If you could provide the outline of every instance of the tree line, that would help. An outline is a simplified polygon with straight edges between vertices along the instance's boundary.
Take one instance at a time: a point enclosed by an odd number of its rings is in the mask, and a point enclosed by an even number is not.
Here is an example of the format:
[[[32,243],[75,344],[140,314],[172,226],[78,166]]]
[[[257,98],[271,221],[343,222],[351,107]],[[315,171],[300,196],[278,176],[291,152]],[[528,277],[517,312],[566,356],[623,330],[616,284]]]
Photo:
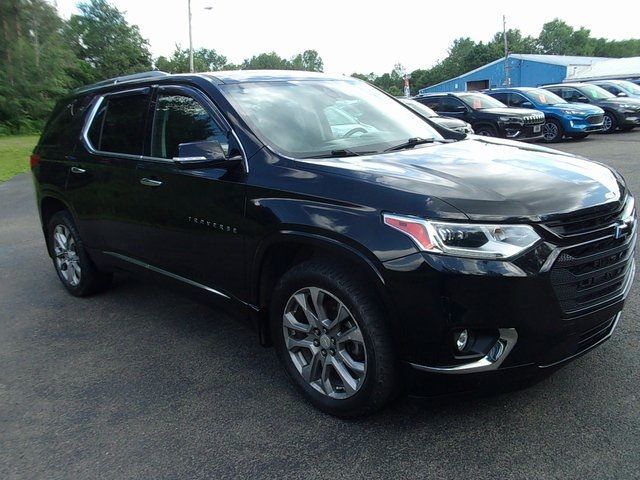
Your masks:
[[[0,70],[0,134],[33,133],[40,131],[55,101],[74,88],[112,77],[156,69],[176,74],[189,71],[189,51],[178,44],[171,56],[152,57],[147,39],[143,38],[137,26],[129,24],[122,13],[105,0],[88,0],[78,5],[78,13],[65,20],[60,17],[56,9],[45,0],[0,0],[0,56],[2,63]],[[506,31],[510,53],[533,53],[613,57],[640,56],[640,40],[613,41],[592,37],[589,30],[584,28],[575,29],[561,20],[556,19],[544,25],[538,37],[524,36],[517,28]],[[418,69],[411,72],[412,92],[456,76],[503,57],[503,32],[498,32],[486,43],[463,37],[454,40],[447,57],[428,69]],[[323,61],[316,50],[308,50],[286,59],[274,52],[260,53],[235,65],[214,49],[200,48],[194,51],[194,66],[196,71],[213,71],[227,69],[286,69],[323,71]],[[383,75],[354,73],[354,77],[366,80],[392,94],[401,95],[404,70],[399,64]]]
[[[576,29],[559,19],[555,19],[543,25],[541,32],[537,37],[523,36],[519,29],[510,29],[506,31],[509,53],[589,56],[617,58],[635,56],[640,56],[640,39],[633,39],[616,41],[592,37],[590,30],[583,27]],[[468,37],[461,37],[454,40],[446,58],[437,62],[434,66],[428,69],[418,69],[411,72],[410,84],[412,93],[416,94],[419,89],[430,86],[460,75],[491,62],[504,57],[504,35],[501,31],[496,33],[489,42],[477,42]],[[401,64],[396,64],[391,72],[382,75],[354,73],[352,76],[366,80],[394,95],[401,95],[403,90],[403,79],[404,69]]]
[[[77,87],[113,77],[157,69],[173,73],[189,72],[189,51],[177,45],[171,56],[153,58],[147,40],[143,38],[137,26],[129,24],[122,13],[105,0],[89,0],[78,5],[79,12],[66,20],[62,19],[55,8],[45,0],[0,0],[0,56],[2,63],[0,70],[0,134],[35,133],[40,131],[57,99]],[[323,61],[315,50],[307,50],[288,59],[281,57],[274,52],[263,53],[244,60],[241,64],[235,65],[213,49],[201,48],[194,51],[194,66],[196,71],[211,71],[227,69],[264,69],[269,68],[323,71]]]

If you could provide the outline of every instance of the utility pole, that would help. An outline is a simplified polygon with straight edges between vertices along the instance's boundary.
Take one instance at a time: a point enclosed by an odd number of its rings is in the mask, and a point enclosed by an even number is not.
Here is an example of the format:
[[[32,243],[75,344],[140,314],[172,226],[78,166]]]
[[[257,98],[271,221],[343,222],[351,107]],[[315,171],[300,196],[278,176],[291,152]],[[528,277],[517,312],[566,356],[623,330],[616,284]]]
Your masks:
[[[192,23],[191,4],[191,0],[188,0],[188,10],[189,32],[189,70],[192,74],[194,71],[194,61],[193,53],[192,30]]]
[[[508,49],[508,43],[506,29],[506,17],[507,16],[503,15],[503,28],[504,50],[504,86],[510,86],[509,68]]]

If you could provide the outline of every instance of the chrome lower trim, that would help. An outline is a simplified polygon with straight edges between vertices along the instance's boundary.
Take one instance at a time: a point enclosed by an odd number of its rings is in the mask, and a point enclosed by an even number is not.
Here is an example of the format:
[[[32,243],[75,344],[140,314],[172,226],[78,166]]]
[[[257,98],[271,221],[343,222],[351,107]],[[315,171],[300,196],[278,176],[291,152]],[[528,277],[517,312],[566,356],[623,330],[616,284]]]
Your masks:
[[[517,342],[518,336],[516,329],[512,328],[499,329],[499,338],[486,356],[478,360],[465,364],[453,366],[441,366],[435,367],[422,365],[411,363],[409,364],[415,369],[427,372],[447,374],[463,374],[497,370],[510,353]]]
[[[564,358],[551,364],[539,365],[538,368],[543,369],[553,367],[569,361],[578,357],[590,351],[609,339],[617,327],[622,312],[619,312],[616,316],[610,331],[607,335],[600,340],[594,344],[583,350],[573,355]]]
[[[166,276],[212,293],[230,300],[231,297],[215,289],[189,279],[165,270],[159,268],[142,261],[117,253],[108,251],[104,251],[103,253],[127,262]]]

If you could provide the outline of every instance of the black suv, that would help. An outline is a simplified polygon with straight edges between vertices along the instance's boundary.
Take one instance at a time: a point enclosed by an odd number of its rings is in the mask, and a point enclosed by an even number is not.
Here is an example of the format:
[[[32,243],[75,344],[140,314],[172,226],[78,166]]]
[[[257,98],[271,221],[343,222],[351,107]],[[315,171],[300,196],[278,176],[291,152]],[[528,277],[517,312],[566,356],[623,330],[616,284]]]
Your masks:
[[[163,281],[251,320],[263,345],[273,344],[290,379],[315,406],[334,415],[350,416],[374,412],[407,387],[411,393],[424,395],[541,376],[609,339],[617,324],[633,278],[636,231],[634,200],[621,175],[608,167],[548,149],[502,140],[452,133],[459,140],[447,139],[397,100],[357,79],[298,72],[239,71],[184,75],[149,74],[117,79],[79,90],[58,103],[30,160],[47,248],[60,281],[73,296],[86,296],[108,286],[113,273],[122,270]],[[338,109],[361,126],[346,130],[331,123]]]
[[[630,130],[640,125],[640,100],[632,98],[619,98],[606,90],[596,85],[581,83],[566,83],[568,84],[549,85],[541,87],[554,93],[570,103],[586,103],[596,105],[604,110],[603,133],[611,133],[619,129],[625,131]]]
[[[523,141],[531,141],[543,139],[543,126],[545,122],[544,114],[536,110],[521,108],[511,108],[499,101],[485,94],[477,92],[462,92],[460,93],[428,94],[416,97],[414,99],[442,115],[457,118],[470,123],[476,134],[484,136],[505,138]]]

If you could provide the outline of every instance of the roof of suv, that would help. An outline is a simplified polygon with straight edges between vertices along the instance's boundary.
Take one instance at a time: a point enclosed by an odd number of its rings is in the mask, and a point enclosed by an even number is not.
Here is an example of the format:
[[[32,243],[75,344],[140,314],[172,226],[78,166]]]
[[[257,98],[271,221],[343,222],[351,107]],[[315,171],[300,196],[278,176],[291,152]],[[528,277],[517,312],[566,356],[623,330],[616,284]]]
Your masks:
[[[588,83],[580,82],[575,82],[571,83],[553,84],[541,86],[540,88],[555,87],[582,87],[586,85]]]
[[[300,80],[341,80],[352,79],[352,77],[342,76],[334,76],[318,72],[314,72],[287,70],[235,70],[233,71],[223,71],[196,73],[172,74],[160,71],[152,71],[112,78],[76,89],[73,93],[85,92],[101,88],[115,85],[132,84],[144,82],[155,79],[160,80],[191,77],[195,76],[200,77],[206,77],[218,84],[229,84],[247,82],[283,81]]]

